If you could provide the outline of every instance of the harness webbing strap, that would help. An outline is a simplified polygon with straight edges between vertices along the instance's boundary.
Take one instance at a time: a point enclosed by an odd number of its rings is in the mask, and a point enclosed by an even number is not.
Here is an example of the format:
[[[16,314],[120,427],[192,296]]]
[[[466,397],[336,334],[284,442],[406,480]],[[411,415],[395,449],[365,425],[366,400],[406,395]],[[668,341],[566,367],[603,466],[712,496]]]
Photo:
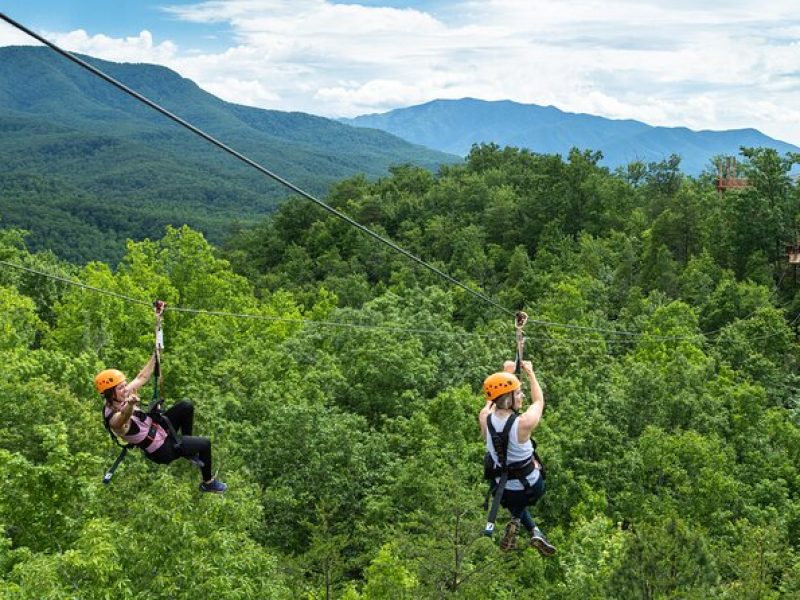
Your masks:
[[[109,484],[115,472],[126,456],[128,451],[134,445],[130,444],[122,445],[112,431],[110,427],[108,419],[105,414],[105,406],[101,407],[104,425],[114,443],[121,448],[120,453],[114,463],[106,472],[103,478],[103,484]]]
[[[493,533],[496,519],[502,497],[508,480],[507,451],[510,432],[517,415],[513,412],[508,418],[501,433],[498,434],[492,423],[491,415],[487,415],[487,429],[500,464],[501,468],[501,472],[500,479],[494,491],[494,495],[491,507],[487,516],[487,523],[483,533],[487,536],[491,536]]]
[[[166,430],[169,437],[174,441],[174,445],[176,449],[180,447],[181,441],[170,420],[161,409],[162,399],[160,395],[160,383],[164,384],[161,377],[160,354],[157,344],[155,353],[154,384],[153,398],[148,410],[148,414],[156,422],[160,423]]]
[[[523,328],[528,319],[528,315],[520,310],[515,316],[516,340],[516,345],[515,368],[514,372],[518,377],[521,372],[521,365],[524,358],[524,348],[525,340]]]
[[[113,464],[104,475],[103,480],[103,484],[109,484],[115,472],[126,456],[129,446],[124,446],[119,455]]]
[[[517,413],[511,413],[508,418],[500,434],[495,429],[491,419],[491,414],[487,418],[487,429],[490,436],[501,467],[507,470],[507,458],[508,442],[511,429],[517,418]]]
[[[129,448],[134,446],[134,444],[124,444],[120,443],[116,435],[113,433],[109,424],[109,417],[106,416],[105,411],[105,403],[101,408],[101,413],[103,418],[103,422],[106,429],[109,435],[114,443],[121,448]]]
[[[487,516],[487,522],[483,534],[490,537],[493,533],[496,519],[502,497],[504,492],[508,477],[508,473],[507,470],[503,470],[495,491],[491,507]]]

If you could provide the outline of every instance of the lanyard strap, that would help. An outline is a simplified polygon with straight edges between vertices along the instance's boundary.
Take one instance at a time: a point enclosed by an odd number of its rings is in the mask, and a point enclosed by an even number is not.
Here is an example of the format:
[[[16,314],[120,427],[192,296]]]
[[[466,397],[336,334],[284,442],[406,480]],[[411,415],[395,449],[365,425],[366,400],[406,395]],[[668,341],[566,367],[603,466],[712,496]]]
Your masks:
[[[521,364],[524,358],[524,348],[525,340],[523,328],[529,316],[523,311],[518,311],[515,316],[516,342],[515,374],[519,375],[521,371]]]

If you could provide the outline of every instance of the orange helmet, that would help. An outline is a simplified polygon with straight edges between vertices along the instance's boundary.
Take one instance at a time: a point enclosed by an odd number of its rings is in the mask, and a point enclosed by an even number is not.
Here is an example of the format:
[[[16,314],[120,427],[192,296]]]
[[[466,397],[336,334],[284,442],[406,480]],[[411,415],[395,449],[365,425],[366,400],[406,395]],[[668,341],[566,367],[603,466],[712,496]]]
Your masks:
[[[125,380],[126,376],[121,371],[114,369],[106,369],[97,374],[94,381],[97,391],[102,394],[104,392],[114,387]]]
[[[483,384],[484,393],[487,401],[493,401],[504,394],[521,388],[521,384],[518,378],[513,374],[506,372],[497,372],[487,377]]]

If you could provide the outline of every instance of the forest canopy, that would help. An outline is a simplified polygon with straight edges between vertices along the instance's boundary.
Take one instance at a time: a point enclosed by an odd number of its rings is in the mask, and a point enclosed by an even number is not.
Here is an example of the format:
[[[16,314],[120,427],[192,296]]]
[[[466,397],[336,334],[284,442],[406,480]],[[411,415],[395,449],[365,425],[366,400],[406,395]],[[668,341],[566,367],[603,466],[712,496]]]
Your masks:
[[[463,164],[443,166],[438,173],[402,165],[380,180],[352,177],[335,184],[325,201],[506,307],[528,311],[527,349],[544,389],[547,409],[535,436],[548,471],[547,492],[533,512],[559,550],[547,561],[527,547],[504,554],[483,531],[482,443],[476,420],[482,379],[514,355],[513,319],[302,200],[287,201],[270,218],[214,246],[191,227],[167,228],[161,237],[130,243],[121,262],[74,265],[48,251],[29,252],[22,230],[0,229],[0,422],[0,596],[4,598],[439,598],[510,598],[532,593],[549,598],[792,598],[800,596],[800,421],[797,329],[800,305],[795,267],[787,262],[784,245],[797,239],[800,193],[789,171],[799,158],[764,149],[743,149],[748,188],[719,193],[712,176],[684,177],[677,158],[610,171],[598,165],[599,153],[575,150],[565,157],[487,145],[475,146]],[[131,454],[107,487],[101,478],[117,451],[104,430],[93,375],[112,365],[133,376],[153,351],[153,315],[147,301],[166,300],[163,383],[170,402],[190,397],[197,408],[196,432],[210,437],[229,492],[222,498],[198,494],[196,470],[186,461],[164,468]]]

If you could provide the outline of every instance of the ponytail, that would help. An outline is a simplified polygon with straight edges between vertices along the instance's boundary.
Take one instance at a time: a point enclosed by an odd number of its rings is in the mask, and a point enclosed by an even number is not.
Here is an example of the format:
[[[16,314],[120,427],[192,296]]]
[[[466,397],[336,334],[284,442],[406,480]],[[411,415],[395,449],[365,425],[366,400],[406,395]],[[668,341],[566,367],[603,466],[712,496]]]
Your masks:
[[[494,403],[496,409],[509,409],[513,408],[514,400],[514,395],[513,391],[502,395],[497,398]]]

